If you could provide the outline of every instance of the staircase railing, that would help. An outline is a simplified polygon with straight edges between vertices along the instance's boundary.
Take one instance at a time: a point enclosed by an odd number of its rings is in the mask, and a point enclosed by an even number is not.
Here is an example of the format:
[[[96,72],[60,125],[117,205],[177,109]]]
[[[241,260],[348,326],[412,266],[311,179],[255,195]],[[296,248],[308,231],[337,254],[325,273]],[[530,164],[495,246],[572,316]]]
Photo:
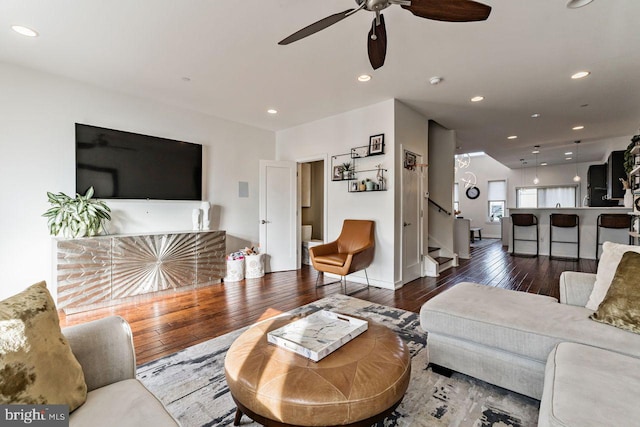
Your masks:
[[[434,201],[430,198],[427,200],[436,207],[438,208],[438,212],[443,212],[447,215],[449,216],[452,214],[440,205]]]

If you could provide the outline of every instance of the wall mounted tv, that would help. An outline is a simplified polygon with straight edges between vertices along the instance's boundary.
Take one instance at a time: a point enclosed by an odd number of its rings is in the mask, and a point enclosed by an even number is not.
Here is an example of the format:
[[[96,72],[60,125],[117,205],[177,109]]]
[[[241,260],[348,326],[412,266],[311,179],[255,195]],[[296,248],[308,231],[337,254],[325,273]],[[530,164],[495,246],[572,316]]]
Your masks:
[[[202,145],[80,124],[76,123],[76,192],[84,194],[89,187],[94,186],[95,197],[106,199],[148,199],[171,200],[202,200]]]

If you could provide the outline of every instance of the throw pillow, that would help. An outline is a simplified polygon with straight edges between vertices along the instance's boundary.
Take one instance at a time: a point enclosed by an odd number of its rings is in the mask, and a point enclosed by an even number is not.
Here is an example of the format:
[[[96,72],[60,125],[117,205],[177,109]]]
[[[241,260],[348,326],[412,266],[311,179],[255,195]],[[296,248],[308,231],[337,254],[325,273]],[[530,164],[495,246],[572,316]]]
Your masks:
[[[608,290],[616,271],[618,265],[624,253],[630,251],[636,252],[640,253],[640,246],[627,245],[609,242],[603,243],[603,251],[598,265],[596,279],[591,295],[585,307],[595,311],[603,300]]]
[[[86,401],[87,390],[82,369],[60,329],[58,314],[53,300],[46,287],[45,282],[40,282],[28,288],[24,291],[0,302],[0,404],[67,404],[70,412]]]
[[[623,256],[616,271],[610,287],[603,301],[596,312],[590,316],[591,319],[633,332],[640,334],[640,254],[635,252],[626,252]]]

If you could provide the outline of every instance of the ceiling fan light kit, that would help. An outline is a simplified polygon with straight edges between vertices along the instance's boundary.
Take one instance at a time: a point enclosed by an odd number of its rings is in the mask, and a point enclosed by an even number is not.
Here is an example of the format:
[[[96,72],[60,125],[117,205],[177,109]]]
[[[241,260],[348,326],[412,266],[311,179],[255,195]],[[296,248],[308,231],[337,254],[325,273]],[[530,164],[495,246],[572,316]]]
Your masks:
[[[392,5],[398,5],[419,17],[434,20],[453,22],[462,22],[483,21],[489,17],[491,10],[490,6],[470,0],[355,0],[359,7],[334,14],[318,21],[292,34],[279,42],[278,45],[287,45],[316,33],[364,9],[375,14],[367,39],[368,54],[371,66],[375,69],[382,67],[386,58],[387,38],[385,23],[381,11]]]
[[[569,0],[566,5],[567,8],[575,9],[578,8],[585,6],[594,1],[592,0]]]

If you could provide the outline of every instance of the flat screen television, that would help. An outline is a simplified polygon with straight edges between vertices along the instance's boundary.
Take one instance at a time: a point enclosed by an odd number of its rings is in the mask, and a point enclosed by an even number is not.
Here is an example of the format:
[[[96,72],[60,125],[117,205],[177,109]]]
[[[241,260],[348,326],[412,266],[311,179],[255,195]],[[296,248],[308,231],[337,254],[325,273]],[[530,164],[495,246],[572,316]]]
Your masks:
[[[170,200],[202,200],[202,145],[196,144],[76,123],[76,191],[83,195],[89,187],[94,186],[95,198],[110,199],[147,199]]]

